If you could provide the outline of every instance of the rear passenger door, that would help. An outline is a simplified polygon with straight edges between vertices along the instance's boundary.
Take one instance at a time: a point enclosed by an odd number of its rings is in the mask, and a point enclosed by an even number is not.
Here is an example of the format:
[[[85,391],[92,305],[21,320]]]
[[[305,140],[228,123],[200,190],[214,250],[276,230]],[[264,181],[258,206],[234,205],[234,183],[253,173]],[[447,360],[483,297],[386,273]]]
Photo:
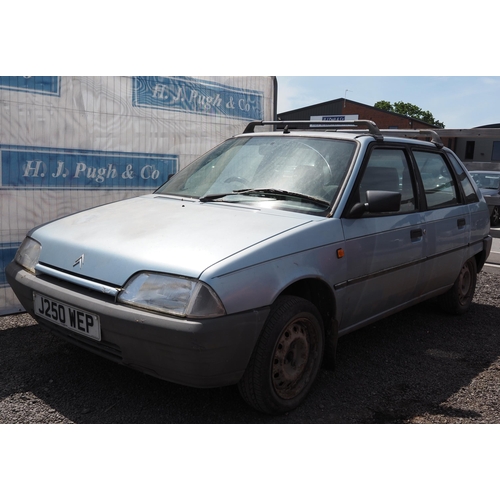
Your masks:
[[[340,321],[340,329],[344,333],[395,310],[415,298],[424,259],[424,242],[423,215],[419,210],[416,182],[412,171],[409,151],[404,147],[375,146],[371,150],[353,189],[342,221],[345,239],[345,254],[347,269],[347,280],[344,285],[344,298],[343,315]],[[401,194],[401,202],[399,211],[386,213],[367,213],[356,217],[350,216],[350,208],[357,203],[366,203],[366,194],[369,190],[397,192]]]
[[[425,201],[424,221],[426,233],[425,240],[425,252],[426,260],[422,276],[422,294],[432,292],[449,287],[457,278],[466,256],[466,246],[470,238],[470,215],[468,207],[464,202],[462,193],[453,170],[446,160],[444,153],[439,151],[429,151],[414,149],[413,154],[421,179]]]

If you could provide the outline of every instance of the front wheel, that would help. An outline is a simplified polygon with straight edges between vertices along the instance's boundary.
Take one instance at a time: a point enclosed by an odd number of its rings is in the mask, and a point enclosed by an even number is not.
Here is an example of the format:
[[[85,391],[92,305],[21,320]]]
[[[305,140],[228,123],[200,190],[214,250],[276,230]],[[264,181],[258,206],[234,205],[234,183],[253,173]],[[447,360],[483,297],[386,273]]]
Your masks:
[[[276,414],[287,412],[297,407],[306,397],[317,376],[322,360],[324,349],[324,329],[322,319],[316,307],[310,301],[289,295],[278,299],[273,306],[251,358],[248,366],[238,386],[243,399],[254,408],[265,413]]]
[[[472,302],[477,280],[477,267],[475,258],[472,258],[465,262],[452,288],[441,297],[441,304],[444,309],[451,314],[460,315],[466,313]]]

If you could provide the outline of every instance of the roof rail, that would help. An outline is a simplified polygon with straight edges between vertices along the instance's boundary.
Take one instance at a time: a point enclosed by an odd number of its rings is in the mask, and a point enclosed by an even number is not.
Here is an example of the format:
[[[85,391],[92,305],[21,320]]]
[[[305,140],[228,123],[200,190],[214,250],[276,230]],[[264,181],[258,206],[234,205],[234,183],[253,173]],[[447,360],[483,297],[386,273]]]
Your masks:
[[[439,134],[437,130],[431,129],[384,129],[380,131],[383,135],[387,136],[399,136],[411,138],[417,138],[430,137],[432,143],[436,144],[440,148],[444,147],[444,145]]]
[[[327,122],[319,120],[294,120],[290,121],[286,120],[287,121],[255,121],[248,123],[243,133],[253,133],[256,126],[262,126],[271,125],[275,126],[280,125],[284,125],[284,133],[288,133],[290,126],[303,125],[321,125],[329,130],[334,129],[336,130],[341,129],[348,125],[359,126],[363,126],[367,127],[369,133],[373,135],[378,139],[382,139],[382,135],[375,122],[368,120],[347,120],[340,122]],[[349,130],[352,132],[361,132],[360,128],[355,130]]]

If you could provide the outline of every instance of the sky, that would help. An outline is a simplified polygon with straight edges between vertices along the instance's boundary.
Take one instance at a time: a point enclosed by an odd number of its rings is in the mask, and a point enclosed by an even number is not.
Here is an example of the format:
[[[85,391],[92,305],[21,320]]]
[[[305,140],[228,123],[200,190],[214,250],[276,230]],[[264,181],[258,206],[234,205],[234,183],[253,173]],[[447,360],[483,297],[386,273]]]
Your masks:
[[[185,3],[173,2],[167,9],[168,24],[164,15],[151,15],[150,9],[121,9],[118,13],[113,2],[87,0],[86,9],[78,11],[79,26],[89,26],[100,36],[86,36],[81,32],[76,33],[72,23],[60,23],[58,19],[44,19],[43,43],[9,43],[22,35],[17,22],[8,23],[1,29],[0,38],[10,48],[2,54],[2,74],[108,75],[278,75],[278,113],[343,97],[369,105],[381,100],[409,102],[432,114],[448,128],[468,128],[500,122],[500,76],[494,74],[498,67],[497,16],[491,14],[491,1],[477,0],[466,8],[456,8],[448,1],[436,0],[429,6],[403,9],[400,0],[333,2],[326,11],[321,1],[291,8],[264,0],[253,0],[252,7],[239,9],[221,0],[213,0],[208,10],[196,8],[186,16]],[[5,19],[23,19],[22,33],[39,33],[39,16],[47,16],[45,3],[27,0],[23,2],[8,2],[5,7]],[[26,1],[30,4],[30,16],[24,15]],[[120,26],[119,30],[110,29],[108,19],[113,19],[113,26]],[[68,43],[68,55],[62,50]]]
[[[393,103],[400,101],[412,103],[425,111],[430,111],[436,120],[442,121],[447,129],[470,128],[500,122],[500,76],[479,76],[277,76],[278,90],[277,109],[279,113],[344,97],[351,100],[372,106],[378,101],[383,100]]]

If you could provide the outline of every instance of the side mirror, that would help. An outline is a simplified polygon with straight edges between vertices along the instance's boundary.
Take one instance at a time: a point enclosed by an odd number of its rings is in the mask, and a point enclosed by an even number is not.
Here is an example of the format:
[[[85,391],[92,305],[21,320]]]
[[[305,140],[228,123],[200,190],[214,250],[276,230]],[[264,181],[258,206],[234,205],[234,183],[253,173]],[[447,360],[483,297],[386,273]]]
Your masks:
[[[366,203],[356,203],[349,212],[349,216],[355,218],[360,217],[367,212],[376,214],[378,213],[397,212],[400,210],[401,202],[401,193],[397,192],[387,191],[370,190],[366,192]]]

